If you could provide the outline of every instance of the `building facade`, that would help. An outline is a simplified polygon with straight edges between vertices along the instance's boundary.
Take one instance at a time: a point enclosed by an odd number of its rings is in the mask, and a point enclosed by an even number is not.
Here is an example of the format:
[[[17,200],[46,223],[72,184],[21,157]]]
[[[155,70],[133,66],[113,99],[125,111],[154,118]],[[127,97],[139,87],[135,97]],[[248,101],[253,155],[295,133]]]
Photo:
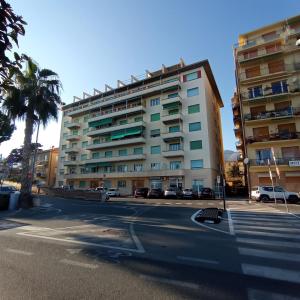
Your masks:
[[[43,150],[39,149],[37,152],[35,162],[34,180],[38,182],[43,186],[50,187],[54,187],[56,182],[57,167],[59,150],[60,149],[52,147],[51,149]],[[33,156],[32,154],[30,161],[30,165],[32,165],[33,161]]]
[[[220,111],[223,104],[209,64],[207,60],[186,66],[181,59],[180,63],[154,72],[147,72],[146,77],[141,79],[131,76],[131,83],[125,84],[118,80],[118,86],[115,90],[106,85],[106,92],[94,91],[95,96],[90,96],[84,93],[85,99],[81,99],[63,107],[63,114],[60,141],[60,150],[56,185],[70,185],[78,189],[86,189],[100,186],[120,188],[121,194],[131,194],[136,187],[163,188],[171,186],[191,188],[197,189],[202,186],[214,187],[217,175],[223,174],[223,152]]]
[[[239,36],[239,41],[234,50],[236,73],[237,90],[232,100],[232,104],[235,136],[238,140],[236,144],[237,148],[245,158],[250,159],[247,165],[248,173],[248,182],[250,186],[271,184],[269,165],[272,173],[274,184],[279,184],[292,191],[300,191],[300,69],[300,49],[298,45],[300,37],[300,16],[296,16]],[[276,171],[275,160],[278,166],[279,176]]]

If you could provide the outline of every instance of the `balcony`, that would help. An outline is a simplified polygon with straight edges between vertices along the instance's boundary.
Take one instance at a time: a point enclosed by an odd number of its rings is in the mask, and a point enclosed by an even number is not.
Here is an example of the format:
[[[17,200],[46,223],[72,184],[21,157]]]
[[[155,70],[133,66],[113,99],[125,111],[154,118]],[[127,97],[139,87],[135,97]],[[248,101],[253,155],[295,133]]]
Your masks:
[[[82,161],[81,160],[81,164],[86,164],[84,165],[91,164],[103,163],[112,162],[130,161],[139,160],[145,160],[146,158],[146,154],[129,154],[131,155],[126,155],[122,156],[118,155],[118,156],[105,157],[93,158]]]
[[[290,157],[288,158],[276,158],[276,164],[279,165],[291,165],[293,161],[299,161],[300,163],[300,157]],[[268,159],[251,159],[250,161],[250,165],[253,166],[268,166]],[[274,160],[270,158],[269,160],[271,165],[275,166]]]
[[[144,121],[140,121],[136,122],[133,122],[121,125],[120,124],[112,125],[108,125],[101,128],[94,128],[92,127],[90,128],[88,134],[87,132],[87,136],[93,137],[94,136],[98,136],[109,133],[113,131],[120,130],[124,130],[129,128],[141,126],[141,127],[145,127],[146,125]]]
[[[76,122],[70,122],[66,124],[65,127],[69,129],[75,129],[80,128],[81,124],[80,126],[80,123]]]
[[[65,153],[76,153],[80,151],[78,147],[70,147],[65,149]]]
[[[64,163],[65,166],[75,166],[80,162],[77,160],[65,160]]]
[[[71,135],[73,134],[69,135],[66,137],[67,142],[68,141],[76,141],[80,140],[80,136],[78,135]]]
[[[184,135],[183,131],[177,131],[175,132],[162,132],[161,135],[164,141],[167,142],[171,140],[181,138],[181,140],[184,136]]]
[[[178,94],[177,96],[168,98],[169,97],[165,97],[161,99],[161,103],[163,106],[163,107],[167,105],[178,104],[182,104],[182,99]]]
[[[281,132],[277,133],[265,135],[257,136],[250,136],[246,138],[246,142],[249,144],[262,142],[283,141],[291,140],[300,139],[300,132],[285,132],[279,133]]]
[[[242,135],[242,128],[240,127],[238,128],[234,128],[234,132],[236,137],[241,137]]]
[[[99,149],[110,148],[124,145],[133,144],[143,144],[147,142],[143,136],[139,136],[139,137],[128,138],[126,139],[114,140],[101,143],[91,144],[90,144],[85,148],[88,150],[95,150]]]
[[[289,108],[281,110],[277,110],[269,111],[262,112],[256,115],[246,114],[244,116],[244,121],[248,123],[254,121],[260,121],[272,119],[275,120],[279,120],[287,118],[291,118],[295,116],[300,116],[300,107],[289,107]]]
[[[182,121],[183,119],[182,113],[180,111],[175,113],[166,111],[163,111],[161,118],[162,122],[166,124]]]
[[[118,93],[114,90],[112,94],[108,96],[104,97],[99,95],[100,99],[96,99],[84,104],[79,104],[67,110],[65,110],[65,114],[70,116],[74,116],[79,115],[97,108],[114,104],[114,103],[133,98],[150,94],[154,94],[162,90],[167,90],[171,88],[180,88],[180,79],[169,81],[171,80],[159,80],[155,82],[147,84],[148,83],[144,83],[140,86],[136,88],[132,88],[129,86],[124,87],[125,91]]]
[[[240,140],[235,143],[237,151],[238,150],[243,150],[244,147],[243,144],[242,140]]]
[[[242,52],[238,57],[238,61],[239,63],[243,63],[255,60],[259,58],[265,57],[269,57],[283,52],[285,48],[284,46],[280,45],[276,46],[271,50],[267,50],[266,48],[261,48],[256,51],[258,52],[248,55],[244,55]]]
[[[100,121],[104,119],[116,117],[123,115],[125,115],[137,113],[144,113],[145,111],[145,107],[140,103],[137,104],[125,105],[121,107],[117,108],[113,108],[108,110],[103,111],[90,114],[89,124],[96,121]]]
[[[167,158],[170,157],[177,157],[184,156],[184,152],[183,145],[176,147],[172,149],[173,148],[170,148],[164,151],[162,151],[162,155]]]

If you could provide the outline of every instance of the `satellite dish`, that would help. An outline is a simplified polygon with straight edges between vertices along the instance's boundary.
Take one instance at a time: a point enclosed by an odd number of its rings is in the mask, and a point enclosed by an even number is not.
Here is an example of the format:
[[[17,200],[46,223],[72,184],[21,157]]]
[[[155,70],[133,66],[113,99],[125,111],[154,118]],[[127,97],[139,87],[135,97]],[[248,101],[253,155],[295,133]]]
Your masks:
[[[296,42],[296,46],[300,46],[300,40],[299,38]]]
[[[246,164],[246,166],[249,162],[249,158],[246,157],[244,160],[244,164]]]

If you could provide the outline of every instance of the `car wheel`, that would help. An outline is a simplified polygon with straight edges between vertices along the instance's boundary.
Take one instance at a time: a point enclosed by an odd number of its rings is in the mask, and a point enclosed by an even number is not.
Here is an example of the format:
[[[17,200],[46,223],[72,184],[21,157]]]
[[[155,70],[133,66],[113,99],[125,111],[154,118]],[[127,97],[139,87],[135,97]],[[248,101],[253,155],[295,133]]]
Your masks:
[[[293,196],[289,196],[288,201],[289,202],[294,204],[298,202],[299,200],[299,198],[295,195],[291,195]]]
[[[268,202],[270,200],[269,196],[265,195],[262,195],[260,198],[261,202]]]

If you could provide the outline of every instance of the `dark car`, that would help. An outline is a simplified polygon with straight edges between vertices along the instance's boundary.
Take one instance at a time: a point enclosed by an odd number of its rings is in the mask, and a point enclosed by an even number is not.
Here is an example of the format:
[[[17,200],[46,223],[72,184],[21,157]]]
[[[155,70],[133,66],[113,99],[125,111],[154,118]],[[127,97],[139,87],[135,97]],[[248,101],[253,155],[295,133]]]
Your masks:
[[[134,192],[134,196],[135,198],[140,197],[146,198],[149,190],[149,189],[144,187],[142,188],[137,188]]]
[[[185,189],[184,189],[182,193],[182,198],[185,199],[197,199],[198,197],[198,196],[197,192],[196,192],[191,189],[187,189],[189,188]]]
[[[2,185],[4,186],[0,186],[0,194],[10,194],[16,192],[17,190],[14,186],[10,186]]]
[[[148,198],[162,198],[163,196],[163,191],[161,189],[157,189],[156,188],[149,190],[149,191],[147,195]]]
[[[215,195],[214,191],[210,188],[204,187],[205,188],[201,188],[201,190],[199,192],[199,198],[202,199],[215,199]]]

